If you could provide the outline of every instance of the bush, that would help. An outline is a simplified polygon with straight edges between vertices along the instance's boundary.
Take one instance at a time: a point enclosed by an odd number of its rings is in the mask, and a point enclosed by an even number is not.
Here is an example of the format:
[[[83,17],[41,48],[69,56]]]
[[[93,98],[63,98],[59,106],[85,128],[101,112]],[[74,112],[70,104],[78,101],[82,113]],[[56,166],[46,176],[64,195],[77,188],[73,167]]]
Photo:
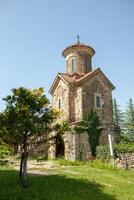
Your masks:
[[[11,152],[8,146],[2,145],[0,145],[0,158],[3,159],[11,155]]]
[[[109,160],[104,159],[106,160],[98,159],[94,159],[96,160],[89,161],[88,160],[87,165],[93,168],[101,169],[114,170],[114,169],[113,165],[109,162]]]
[[[109,146],[107,145],[105,146],[98,146],[97,149],[97,154],[96,154],[98,159],[109,159],[110,157]]]
[[[60,158],[56,159],[56,162],[61,165],[66,166],[80,166],[85,164],[85,162],[83,161],[72,161],[66,160],[63,158]]]
[[[128,143],[126,144],[121,144],[115,145],[115,150],[117,154],[122,153],[127,153],[134,152],[134,143]]]
[[[126,144],[118,144],[114,146],[114,154],[115,158],[118,157],[119,157],[120,153],[130,153],[134,152],[134,143],[128,143]],[[105,145],[107,146],[98,146],[97,149],[97,158],[100,159],[110,159],[110,154],[109,145]]]
[[[66,160],[62,158],[60,158],[56,160],[57,163],[63,166],[85,166],[93,168],[102,169],[114,170],[114,169],[111,163],[108,161],[100,159],[91,160],[81,161],[72,161]]]
[[[37,161],[37,162],[46,161],[48,160],[48,156],[47,155],[45,156],[39,156],[35,157]]]

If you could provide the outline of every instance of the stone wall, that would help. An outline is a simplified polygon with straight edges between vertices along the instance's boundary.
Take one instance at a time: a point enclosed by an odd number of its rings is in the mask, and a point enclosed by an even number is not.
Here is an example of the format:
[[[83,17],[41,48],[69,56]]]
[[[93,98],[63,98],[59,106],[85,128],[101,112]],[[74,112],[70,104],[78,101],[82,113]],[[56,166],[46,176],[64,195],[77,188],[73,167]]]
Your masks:
[[[100,109],[96,109],[96,110],[102,121],[102,123],[108,124],[112,124],[113,123],[112,114],[112,97],[110,89],[107,87],[99,77],[95,77],[89,80],[84,82],[82,86],[83,90],[83,113],[86,114],[90,109],[95,107],[94,96],[95,93],[97,93],[101,94],[102,102],[102,108]]]
[[[69,96],[69,122],[75,122],[75,105],[76,91],[75,87],[70,87]]]
[[[75,103],[75,121],[79,121],[82,120],[83,116],[82,101],[82,97],[83,93],[82,92],[82,87],[77,87],[76,90],[76,98],[74,99]]]
[[[65,159],[68,160],[75,161],[76,159],[76,152],[75,143],[76,141],[75,134],[70,131],[71,132],[68,132],[62,137],[64,142],[65,152],[64,151],[65,155]],[[49,150],[49,154],[48,152],[50,158],[55,159],[56,157],[56,144],[54,139],[53,142],[52,140],[50,146]]]
[[[60,109],[61,113],[58,120],[60,121],[60,120],[64,121],[62,120],[68,120],[69,118],[69,89],[67,85],[62,81],[60,80],[57,88],[56,88],[52,97],[52,107],[58,109],[59,109],[59,101],[60,99],[61,107]]]
[[[83,116],[88,113],[91,108],[95,108],[94,94],[96,93],[101,94],[102,104],[102,108],[96,109],[97,113],[102,121],[102,125],[104,128],[102,132],[102,134],[100,138],[100,145],[104,145],[108,144],[108,133],[109,125],[111,126],[113,122],[112,115],[112,99],[111,90],[108,86],[103,78],[98,75],[89,79],[85,79],[84,81],[77,85],[67,85],[63,82],[65,81],[60,80],[53,94],[52,107],[58,109],[59,105],[58,103],[60,98],[61,100],[61,109],[60,107],[61,114],[58,120],[59,122],[64,120],[68,120],[72,124],[81,120],[82,120]],[[70,160],[74,160],[81,159],[85,160],[90,158],[90,148],[88,143],[87,134],[84,134],[78,135],[71,132],[67,133],[65,137],[63,138],[65,143],[65,158]],[[51,150],[51,154],[54,159],[55,155],[55,146],[53,145],[54,146],[50,148]]]
[[[130,168],[134,168],[134,152],[130,152],[132,153],[120,153],[118,158],[115,159],[115,166],[117,166],[119,168],[124,168],[125,169]]]
[[[91,60],[91,55],[90,57],[87,53],[83,52],[74,52],[70,54],[68,54],[70,55],[66,57],[67,65],[66,63],[67,70],[67,74],[72,74],[71,70],[72,68],[72,60],[73,58],[75,63],[74,68],[74,72],[79,74],[83,74],[87,73],[92,70],[91,63],[92,65]]]
[[[82,101],[83,109],[82,107],[83,112],[83,116],[84,115],[89,112],[90,109],[95,107],[94,94],[94,93],[98,93],[101,94],[102,106],[102,108],[98,109],[97,107],[96,111],[99,116],[102,123],[103,129],[100,139],[100,144],[104,145],[108,144],[108,131],[109,125],[111,125],[113,124],[112,113],[112,98],[111,91],[103,82],[99,77],[96,77],[84,82],[82,86],[83,90]]]
[[[74,133],[70,131],[71,132],[66,133],[64,137],[65,147],[65,159],[68,160],[75,161],[76,159],[76,151],[75,147],[76,143],[75,145],[76,142],[75,135]]]
[[[86,160],[90,159],[91,155],[90,147],[88,141],[88,135],[85,133],[81,134],[77,134],[75,135],[76,141],[75,145],[76,151],[76,160]]]
[[[70,87],[69,96],[69,122],[74,122],[82,120],[83,115],[82,100],[82,95],[83,95],[82,91],[82,87]]]

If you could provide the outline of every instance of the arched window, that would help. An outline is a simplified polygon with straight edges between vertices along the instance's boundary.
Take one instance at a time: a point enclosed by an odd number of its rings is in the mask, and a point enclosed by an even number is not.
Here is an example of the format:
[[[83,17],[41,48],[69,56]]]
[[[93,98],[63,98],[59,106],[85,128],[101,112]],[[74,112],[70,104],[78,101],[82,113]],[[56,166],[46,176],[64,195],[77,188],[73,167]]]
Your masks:
[[[102,103],[101,94],[94,93],[96,94],[94,94],[95,100],[95,108],[102,108]]]

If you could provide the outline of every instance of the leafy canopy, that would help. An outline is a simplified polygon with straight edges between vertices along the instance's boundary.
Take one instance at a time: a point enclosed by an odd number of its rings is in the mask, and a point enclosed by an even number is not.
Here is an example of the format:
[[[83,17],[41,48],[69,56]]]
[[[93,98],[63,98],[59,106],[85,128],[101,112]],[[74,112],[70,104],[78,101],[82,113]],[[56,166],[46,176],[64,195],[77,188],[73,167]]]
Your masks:
[[[35,134],[42,134],[45,130],[49,130],[51,126],[51,124],[56,115],[55,111],[50,108],[49,105],[49,101],[45,95],[44,94],[44,89],[42,88],[38,88],[33,90],[24,88],[25,87],[21,87],[16,89],[12,89],[12,94],[8,96],[3,99],[6,103],[6,107],[5,111],[1,114],[1,118],[3,119],[3,128],[2,133],[3,131],[7,137],[7,132],[9,135],[10,139],[12,138],[17,143],[23,143],[22,139],[24,135],[27,135],[27,137],[30,137]]]

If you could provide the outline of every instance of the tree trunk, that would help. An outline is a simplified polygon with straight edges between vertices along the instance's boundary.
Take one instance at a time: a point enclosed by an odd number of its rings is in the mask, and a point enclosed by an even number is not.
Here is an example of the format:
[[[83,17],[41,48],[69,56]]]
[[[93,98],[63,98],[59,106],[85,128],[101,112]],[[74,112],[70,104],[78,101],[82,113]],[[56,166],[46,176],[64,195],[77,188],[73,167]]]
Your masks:
[[[24,155],[22,169],[22,177],[21,184],[22,182],[22,187],[26,188],[28,186],[27,179],[27,152],[24,152]]]
[[[22,175],[23,163],[24,154],[23,152],[21,156],[20,169],[19,173],[20,183],[21,181]]]
[[[27,135],[26,134],[24,135],[23,152],[21,157],[20,170],[19,176],[20,178],[20,183],[23,188],[27,188],[28,185],[27,180],[27,159],[28,155],[27,148]]]

